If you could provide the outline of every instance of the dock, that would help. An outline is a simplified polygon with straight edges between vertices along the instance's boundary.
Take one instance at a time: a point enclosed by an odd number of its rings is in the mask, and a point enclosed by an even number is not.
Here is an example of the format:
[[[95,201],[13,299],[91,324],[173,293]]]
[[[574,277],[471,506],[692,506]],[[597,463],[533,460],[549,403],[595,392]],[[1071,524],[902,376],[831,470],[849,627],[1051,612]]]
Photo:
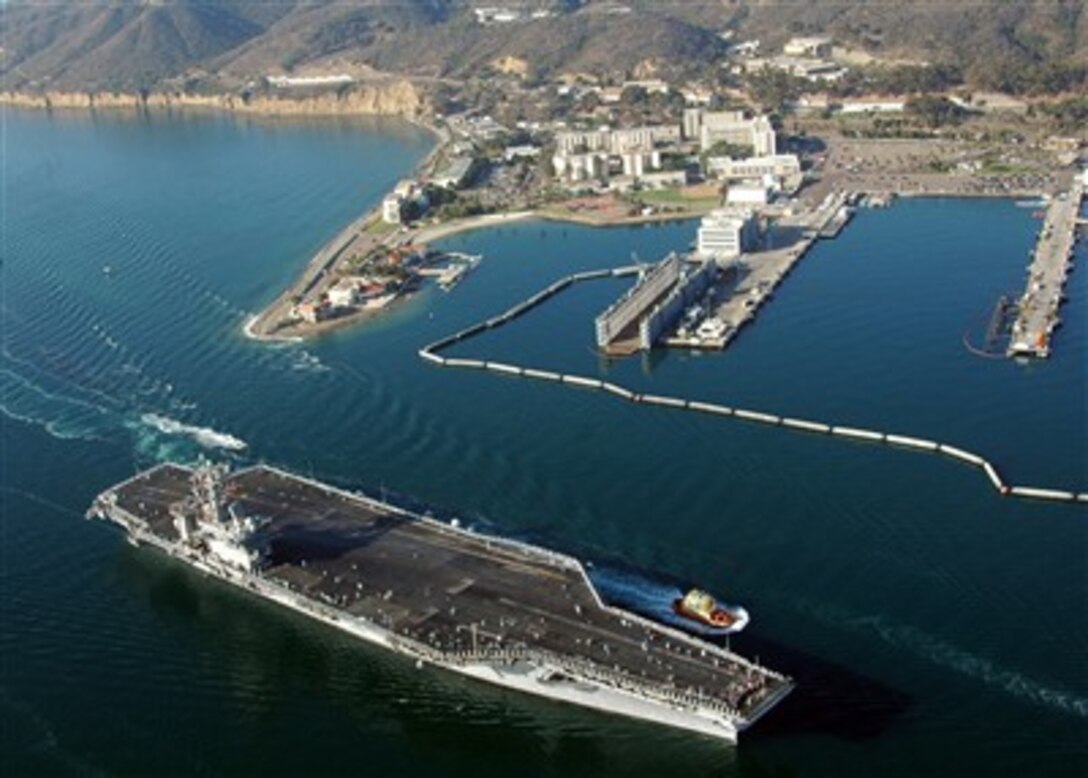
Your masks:
[[[1061,324],[1058,312],[1063,299],[1063,288],[1072,266],[1077,225],[1081,203],[1084,195],[1084,183],[1078,178],[1068,192],[1052,199],[1047,208],[1043,225],[1034,250],[1025,291],[1019,300],[1017,314],[1012,327],[1012,336],[1006,352],[1009,357],[1049,358],[1052,334]]]
[[[531,545],[479,534],[264,465],[225,475],[214,488],[205,473],[216,469],[161,465],[102,493],[89,513],[119,523],[137,545],[151,545],[216,577],[426,663],[534,694],[692,730],[729,740],[775,705],[793,687],[789,679],[704,640],[607,604],[600,598],[581,563],[571,557]],[[229,542],[222,539],[242,523],[253,529]],[[222,495],[200,503],[193,496]]]
[[[716,350],[725,349],[745,326],[754,320],[761,306],[771,299],[773,292],[785,279],[818,239],[828,237],[828,228],[837,236],[849,217],[842,217],[842,213],[850,213],[847,203],[848,195],[841,193],[831,197],[819,208],[810,212],[781,218],[776,226],[777,230],[795,232],[798,237],[789,244],[742,254],[738,262],[726,270],[720,283],[711,288],[712,297],[709,318],[715,318],[723,324],[721,334],[713,337],[684,337],[674,334],[663,339],[664,346]]]
[[[820,238],[829,239],[836,238],[842,231],[853,216],[853,212],[849,204],[844,203],[837,209],[832,217],[823,225],[818,234]]]

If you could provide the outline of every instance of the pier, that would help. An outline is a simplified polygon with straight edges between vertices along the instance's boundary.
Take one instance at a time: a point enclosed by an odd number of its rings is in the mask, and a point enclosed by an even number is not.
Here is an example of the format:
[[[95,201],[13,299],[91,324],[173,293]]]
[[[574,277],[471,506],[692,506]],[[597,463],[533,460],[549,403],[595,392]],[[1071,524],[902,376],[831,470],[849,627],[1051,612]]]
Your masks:
[[[1084,193],[1084,184],[1077,178],[1069,192],[1054,198],[1049,204],[1029,269],[1027,287],[1018,304],[1018,312],[1012,327],[1012,337],[1006,352],[1009,357],[1047,358],[1050,354],[1052,334],[1060,325],[1058,311],[1062,301],[1064,284],[1072,268],[1073,252],[1080,207]]]
[[[810,212],[782,217],[768,236],[769,246],[760,251],[746,252],[723,273],[722,280],[712,287],[709,317],[721,322],[721,334],[708,337],[668,335],[662,341],[666,346],[718,350],[726,348],[745,326],[753,321],[762,305],[771,299],[773,293],[804,257],[815,242],[822,237],[829,224],[841,221],[841,213],[849,213],[848,195],[842,193],[829,197],[821,207]],[[773,245],[781,234],[788,236],[783,245]],[[844,224],[844,220],[833,232],[836,236]]]

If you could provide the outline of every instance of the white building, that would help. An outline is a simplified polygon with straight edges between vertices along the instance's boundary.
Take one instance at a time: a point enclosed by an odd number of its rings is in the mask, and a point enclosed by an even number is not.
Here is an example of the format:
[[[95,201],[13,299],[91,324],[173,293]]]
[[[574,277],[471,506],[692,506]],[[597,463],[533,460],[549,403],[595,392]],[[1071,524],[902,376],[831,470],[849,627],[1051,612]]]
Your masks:
[[[753,213],[750,209],[732,209],[716,209],[702,219],[697,235],[697,254],[703,257],[712,257],[719,260],[734,258],[753,247],[758,237],[757,228]]]
[[[639,177],[643,176],[646,171],[655,170],[661,168],[660,154],[656,151],[636,151],[621,155],[624,175]]]
[[[505,162],[510,163],[516,160],[523,159],[534,159],[540,154],[540,147],[529,144],[521,145],[509,146],[504,149],[503,156]]]
[[[705,108],[701,107],[692,107],[690,108],[685,108],[682,115],[682,138],[690,140],[699,138],[704,113],[706,113]]]
[[[661,169],[661,154],[655,147],[660,143],[671,143],[679,139],[680,129],[678,125],[662,125],[620,129],[606,129],[556,133],[556,153],[553,158],[553,168],[557,177],[577,182],[587,178],[607,176],[611,163],[621,166],[624,175],[636,177],[647,171]]]
[[[706,150],[719,142],[751,147],[757,156],[774,155],[776,148],[776,133],[768,117],[762,115],[746,119],[744,112],[739,110],[710,112],[702,108],[687,108],[683,114],[682,127],[683,137],[690,139],[698,139],[701,150]]]
[[[813,37],[796,37],[789,40],[783,47],[783,54],[788,56],[821,58],[830,57],[832,53],[832,39],[824,36],[815,36]]]
[[[713,89],[700,85],[690,85],[683,88],[682,93],[686,104],[690,106],[708,106],[711,102],[715,94]]]
[[[760,46],[760,40],[756,39],[752,40],[738,42],[731,46],[731,53],[740,57],[751,57],[758,54]]]
[[[680,128],[675,125],[658,125],[621,129],[604,128],[597,130],[559,132],[555,137],[557,152],[561,154],[571,154],[587,151],[603,151],[613,154],[620,154],[630,151],[650,148],[659,143],[674,143],[680,139]]]
[[[758,178],[768,175],[779,177],[785,177],[801,173],[800,159],[794,154],[778,154],[776,155],[755,156],[745,159],[733,159],[729,157],[713,157],[708,160],[708,165],[723,178]]]
[[[467,181],[471,174],[475,160],[469,156],[459,156],[450,160],[441,171],[437,172],[431,179],[432,183],[443,188],[456,188],[461,186]]]
[[[342,278],[327,291],[327,298],[328,304],[334,308],[345,308],[353,306],[357,301],[357,283],[354,279],[348,278]]]
[[[382,202],[382,217],[384,222],[394,224],[398,224],[402,222],[403,208],[405,198],[398,193],[394,192],[386,196]]]
[[[746,60],[743,64],[744,70],[749,73],[758,72],[769,69],[782,71],[799,78],[803,78],[813,82],[832,82],[840,79],[847,73],[847,68],[829,60],[808,57],[779,56],[768,59],[756,59]]]
[[[629,80],[624,82],[623,89],[632,88],[643,88],[647,94],[668,94],[670,90],[668,83],[660,79],[646,79],[642,80]]]
[[[623,88],[618,86],[607,86],[609,87],[595,88],[594,89],[602,104],[617,104],[621,102],[623,97]]]
[[[722,180],[730,181],[743,180],[772,180],[788,189],[792,189],[800,184],[801,167],[799,158],[793,154],[782,154],[752,157],[745,159],[735,159],[728,157],[710,157],[707,161],[707,173]]]
[[[334,75],[300,76],[293,77],[289,76],[267,76],[268,85],[278,88],[293,88],[327,86],[339,86],[353,83],[355,79],[349,74],[336,74]]]
[[[482,25],[511,23],[517,21],[521,18],[521,14],[519,10],[511,8],[497,7],[480,7],[473,9],[477,22]]]
[[[575,182],[597,177],[606,171],[606,166],[608,155],[601,153],[584,153],[580,154],[556,154],[553,158],[553,168],[557,177],[568,179]]]
[[[880,99],[862,99],[844,100],[838,110],[843,114],[867,114],[896,113],[903,112],[905,108],[905,103],[904,99],[886,98]]]
[[[732,205],[765,205],[770,201],[771,193],[771,187],[762,182],[758,183],[750,182],[730,185],[726,195],[726,203]]]

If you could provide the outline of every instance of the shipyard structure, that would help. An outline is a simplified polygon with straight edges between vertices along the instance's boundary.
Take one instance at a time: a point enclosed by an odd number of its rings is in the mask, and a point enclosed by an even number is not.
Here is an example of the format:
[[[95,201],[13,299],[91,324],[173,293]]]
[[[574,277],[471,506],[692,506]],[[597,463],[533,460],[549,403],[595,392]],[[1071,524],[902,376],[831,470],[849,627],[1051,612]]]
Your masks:
[[[717,645],[603,602],[579,560],[535,546],[481,535],[383,502],[262,465],[231,473],[223,466],[202,465],[194,470],[169,463],[146,471],[102,493],[94,502],[87,517],[106,519],[122,527],[134,545],[150,546],[223,581],[406,656],[420,665],[430,664],[514,690],[731,741],[780,701],[793,688],[790,680]]]

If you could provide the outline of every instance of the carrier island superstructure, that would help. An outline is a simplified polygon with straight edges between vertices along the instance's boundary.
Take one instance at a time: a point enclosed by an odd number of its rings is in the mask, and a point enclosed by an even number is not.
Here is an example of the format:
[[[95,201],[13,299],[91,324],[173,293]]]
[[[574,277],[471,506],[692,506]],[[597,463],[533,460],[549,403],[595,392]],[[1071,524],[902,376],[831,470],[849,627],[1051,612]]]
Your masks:
[[[134,545],[152,546],[210,575],[424,664],[434,665],[509,689],[695,732],[732,742],[792,689],[791,680],[710,642],[604,603],[579,560],[535,546],[484,535],[353,492],[345,491],[264,465],[231,472],[224,465],[202,464],[192,469],[168,463],[139,474],[97,496],[87,515],[120,524]]]

